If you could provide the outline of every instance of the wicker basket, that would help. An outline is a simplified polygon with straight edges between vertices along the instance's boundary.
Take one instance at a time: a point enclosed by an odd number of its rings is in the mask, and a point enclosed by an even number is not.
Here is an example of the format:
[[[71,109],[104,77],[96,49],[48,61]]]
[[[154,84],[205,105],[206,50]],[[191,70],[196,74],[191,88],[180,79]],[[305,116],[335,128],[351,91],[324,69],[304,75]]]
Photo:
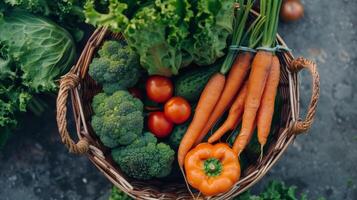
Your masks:
[[[71,153],[82,154],[86,154],[95,166],[115,185],[120,189],[136,199],[143,199],[147,200],[160,199],[192,199],[184,183],[178,180],[172,181],[164,181],[156,180],[143,182],[131,179],[122,174],[120,170],[111,158],[110,151],[101,144],[91,128],[90,119],[92,114],[91,101],[94,95],[100,92],[100,88],[88,74],[88,67],[94,55],[104,40],[111,39],[123,39],[120,34],[113,34],[105,28],[99,28],[93,34],[87,43],[76,65],[72,68],[70,72],[61,78],[60,84],[60,88],[57,101],[57,120],[59,131],[62,141]],[[229,199],[240,194],[249,188],[262,178],[277,161],[298,134],[305,132],[311,127],[317,106],[319,95],[319,76],[314,63],[303,58],[294,59],[293,55],[289,52],[278,53],[282,66],[282,73],[279,86],[279,91],[283,98],[282,110],[280,118],[280,123],[273,130],[274,138],[262,160],[257,161],[255,165],[250,166],[243,172],[240,181],[228,192],[209,199]],[[299,89],[298,72],[304,68],[308,69],[312,76],[312,97],[307,112],[306,118],[302,121],[299,117]],[[66,120],[68,96],[70,93],[76,128],[79,141],[76,143],[72,140],[67,130],[67,118]],[[281,45],[287,46],[279,35],[278,40]]]

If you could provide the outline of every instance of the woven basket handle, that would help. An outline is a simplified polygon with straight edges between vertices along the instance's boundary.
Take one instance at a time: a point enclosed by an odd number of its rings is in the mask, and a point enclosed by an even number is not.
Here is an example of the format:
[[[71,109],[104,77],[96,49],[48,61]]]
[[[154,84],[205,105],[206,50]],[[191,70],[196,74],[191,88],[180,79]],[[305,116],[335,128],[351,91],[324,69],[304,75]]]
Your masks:
[[[299,119],[293,124],[292,129],[293,133],[298,134],[305,132],[311,128],[316,112],[319,97],[320,87],[320,80],[319,75],[317,71],[317,67],[315,63],[311,61],[301,57],[295,59],[290,63],[289,68],[292,72],[298,72],[302,69],[308,69],[312,77],[312,94],[309,106],[307,112],[307,114],[304,120],[300,119]]]
[[[60,86],[58,95],[57,100],[57,118],[56,116],[59,131],[62,142],[64,143],[69,150],[69,152],[77,154],[83,154],[87,152],[89,148],[89,144],[87,140],[83,138],[82,138],[76,143],[72,140],[67,129],[67,122],[66,118],[67,110],[67,102],[69,91],[75,88],[79,83],[79,77],[72,72],[69,72],[69,73],[62,77],[60,81]]]

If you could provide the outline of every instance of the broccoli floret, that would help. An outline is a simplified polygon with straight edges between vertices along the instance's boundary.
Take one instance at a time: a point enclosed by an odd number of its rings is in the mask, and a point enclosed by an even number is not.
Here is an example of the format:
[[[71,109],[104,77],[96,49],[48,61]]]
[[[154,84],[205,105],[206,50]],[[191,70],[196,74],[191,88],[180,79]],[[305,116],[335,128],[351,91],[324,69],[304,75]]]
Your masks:
[[[104,92],[111,94],[118,90],[130,88],[136,84],[140,78],[141,72],[138,55],[131,50],[129,46],[118,41],[106,41],[98,52],[99,56],[100,57],[94,58],[89,68],[89,73],[97,82],[103,86]]]
[[[153,178],[158,178],[166,176],[171,172],[172,164],[174,160],[174,151],[167,145],[163,143],[158,143],[155,137],[150,133],[145,133],[144,135],[137,139],[131,144],[125,147],[121,147],[113,150],[112,155],[114,160],[119,166],[122,171],[129,176],[141,180],[147,180]]]
[[[104,93],[100,93],[93,98],[92,106],[94,113],[92,120],[92,126],[95,132],[99,137],[103,144],[108,147],[112,148],[116,147],[120,145],[127,145],[132,143],[137,137],[141,135],[143,128],[144,121],[143,114],[143,104],[139,99],[135,98],[126,91],[118,91],[111,95],[108,95]]]
[[[134,148],[140,148],[144,146],[146,146],[151,143],[155,144],[157,143],[157,139],[152,133],[148,132],[144,133],[140,138],[138,138],[135,140],[130,144],[124,147],[127,148],[131,149]]]

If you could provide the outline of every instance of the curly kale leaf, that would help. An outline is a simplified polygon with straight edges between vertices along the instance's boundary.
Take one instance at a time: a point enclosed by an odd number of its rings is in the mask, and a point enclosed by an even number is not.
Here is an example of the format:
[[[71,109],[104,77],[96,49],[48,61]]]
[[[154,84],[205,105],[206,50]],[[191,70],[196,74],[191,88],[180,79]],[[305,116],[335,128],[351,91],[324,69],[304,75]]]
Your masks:
[[[30,94],[25,90],[26,88],[22,86],[20,80],[18,80],[18,71],[12,60],[8,55],[7,48],[2,44],[0,44],[0,129],[7,127],[13,127],[17,124],[16,117],[17,112],[21,111],[22,112],[26,111],[27,104],[32,98]]]
[[[43,15],[48,16],[52,15],[60,17],[65,17],[65,14],[70,14],[74,15],[75,14],[83,19],[83,14],[84,13],[80,12],[85,0],[55,0],[57,1],[49,0],[5,0],[5,3],[14,7],[20,8],[29,11],[29,12]]]
[[[2,62],[2,60],[0,57],[0,128],[5,127],[11,128],[16,126],[17,123],[16,116],[18,112],[25,112],[30,101],[32,99],[32,95],[26,91],[26,88],[20,85],[13,84],[17,81],[15,77],[8,76],[9,74],[13,76],[14,71],[10,71],[10,68],[5,68]]]
[[[14,65],[12,60],[8,54],[8,47],[7,49],[6,45],[2,44],[0,40],[0,78],[2,85],[6,79],[9,80],[13,81],[15,80],[17,76],[16,72],[17,70],[15,65]]]
[[[13,86],[8,86],[0,85],[0,127],[13,127],[17,124],[16,115],[19,112],[25,112],[28,104],[31,100],[32,96],[24,90],[20,88],[16,88]]]
[[[138,99],[132,96],[126,91],[118,91],[111,95],[108,95],[104,93],[101,93],[95,96],[93,100],[92,105],[94,112],[95,113],[92,118],[92,126],[95,132],[99,137],[103,144],[108,147],[112,148],[116,147],[120,145],[127,145],[132,143],[137,137],[141,135],[143,128],[144,121],[143,114],[143,106],[142,102]]]
[[[11,85],[3,84],[5,80],[0,80],[2,82],[0,85],[0,128],[14,128],[17,124],[17,122],[16,117],[19,112],[25,112],[29,103],[32,98],[32,95],[31,95],[22,88]]]
[[[307,198],[305,194],[301,194],[301,195],[300,199],[298,194],[296,194],[296,187],[294,186],[287,186],[282,182],[275,181],[271,181],[261,194],[257,195],[252,195],[249,191],[242,194],[235,198],[233,199],[236,200],[307,200]]]
[[[11,6],[16,7],[33,12],[34,13],[49,15],[50,11],[50,10],[49,6],[47,2],[43,0],[4,0],[4,2]]]

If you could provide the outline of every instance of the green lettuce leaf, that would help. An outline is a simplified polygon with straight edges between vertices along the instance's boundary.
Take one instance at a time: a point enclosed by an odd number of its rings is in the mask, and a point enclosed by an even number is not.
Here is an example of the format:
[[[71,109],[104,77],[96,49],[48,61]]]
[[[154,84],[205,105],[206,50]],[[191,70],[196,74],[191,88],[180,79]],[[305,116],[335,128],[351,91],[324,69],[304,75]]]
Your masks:
[[[227,41],[228,37],[232,34],[233,30],[234,8],[235,0],[227,0],[223,1],[219,0],[196,0],[192,2],[192,7],[194,7],[195,15],[194,20],[191,24],[191,35],[189,39],[184,42],[184,49],[187,53],[187,57],[191,56],[194,62],[199,65],[209,65],[215,62],[219,58],[225,55],[224,50],[227,45]]]
[[[150,75],[155,74],[167,76],[176,75],[180,68],[188,65],[193,62],[199,65],[208,65],[213,64],[216,60],[224,55],[228,40],[233,31],[234,7],[235,0],[159,0],[140,0],[136,1],[124,0],[109,0],[109,5],[106,12],[100,13],[95,10],[95,0],[90,0],[86,6],[86,16],[87,22],[97,26],[106,26],[115,32],[123,32],[128,44],[140,55],[140,64],[147,70]]]
[[[155,4],[151,4],[138,11],[130,22],[124,33],[129,44],[140,56],[141,65],[147,70],[149,74],[156,74],[168,76],[173,74],[177,74],[182,64],[183,56],[181,49],[182,43],[189,34],[189,22],[193,14],[190,9],[190,5],[187,0],[156,0]]]
[[[112,31],[119,32],[124,29],[127,25],[128,21],[128,19],[124,14],[124,10],[128,9],[128,4],[122,3],[117,0],[109,0],[109,4],[108,6],[107,13],[102,13],[96,10],[95,4],[95,0],[89,0],[85,5],[85,12],[86,22],[95,26],[106,26],[112,30]]]

